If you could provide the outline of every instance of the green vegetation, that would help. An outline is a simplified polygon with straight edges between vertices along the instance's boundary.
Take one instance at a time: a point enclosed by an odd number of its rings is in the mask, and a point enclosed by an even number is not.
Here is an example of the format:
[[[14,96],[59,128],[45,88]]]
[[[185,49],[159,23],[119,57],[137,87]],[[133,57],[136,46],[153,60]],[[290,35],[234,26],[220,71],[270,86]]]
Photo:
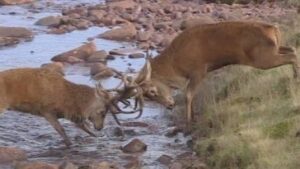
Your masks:
[[[201,158],[205,158],[208,166],[213,169],[300,169],[300,139],[299,135],[300,129],[300,82],[293,79],[292,67],[288,65],[268,70],[260,70],[244,66],[234,66],[226,67],[211,74],[204,80],[203,90],[200,92],[195,105],[195,110],[197,118],[197,123],[193,125],[195,142],[194,149]],[[297,53],[300,57],[300,29],[300,18],[292,17],[294,21],[282,19],[280,27],[284,37],[285,43],[291,46],[297,47]]]

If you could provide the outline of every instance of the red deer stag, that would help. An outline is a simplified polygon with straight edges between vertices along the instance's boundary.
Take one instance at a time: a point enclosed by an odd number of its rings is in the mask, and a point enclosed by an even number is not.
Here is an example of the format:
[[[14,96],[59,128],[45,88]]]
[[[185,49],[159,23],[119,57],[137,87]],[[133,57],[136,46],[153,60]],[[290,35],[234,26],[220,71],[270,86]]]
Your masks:
[[[174,103],[171,97],[171,88],[186,89],[186,115],[188,128],[192,119],[192,102],[194,97],[198,90],[201,81],[207,73],[227,65],[237,64],[246,65],[261,69],[268,69],[287,64],[293,64],[294,76],[299,78],[299,67],[295,52],[291,47],[280,46],[280,32],[278,28],[270,24],[255,22],[220,22],[222,23],[209,24],[197,26],[186,30],[176,37],[168,48],[165,49],[161,54],[154,58],[149,60],[138,75],[136,82],[141,85],[145,96],[171,107]]]
[[[88,126],[87,120],[90,120],[93,124],[95,129],[100,130],[103,128],[104,119],[107,112],[110,111],[116,119],[115,114],[122,112],[116,105],[121,98],[117,94],[114,96],[98,85],[94,88],[84,85],[75,84],[66,80],[58,72],[43,68],[22,68],[18,69],[14,69],[0,72],[0,112],[7,110],[15,110],[41,116],[45,118],[63,138],[64,142],[67,146],[72,145],[63,128],[59,123],[58,118],[66,118],[73,122],[80,128],[90,135],[95,136],[94,132],[91,132]]]

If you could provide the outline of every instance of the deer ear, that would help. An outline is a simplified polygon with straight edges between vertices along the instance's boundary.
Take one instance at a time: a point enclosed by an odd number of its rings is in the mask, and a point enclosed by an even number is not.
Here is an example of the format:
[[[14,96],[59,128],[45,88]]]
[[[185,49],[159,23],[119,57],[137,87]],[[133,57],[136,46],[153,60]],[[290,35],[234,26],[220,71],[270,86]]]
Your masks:
[[[147,59],[145,64],[138,76],[135,80],[137,84],[141,84],[151,80],[151,74],[152,70],[150,61],[151,60]]]

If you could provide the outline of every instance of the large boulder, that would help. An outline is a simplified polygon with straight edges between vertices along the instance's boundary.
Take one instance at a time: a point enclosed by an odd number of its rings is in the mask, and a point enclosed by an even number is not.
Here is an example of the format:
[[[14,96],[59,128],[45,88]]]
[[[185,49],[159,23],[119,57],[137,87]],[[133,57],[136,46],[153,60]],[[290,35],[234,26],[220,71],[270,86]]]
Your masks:
[[[57,62],[63,62],[74,63],[81,62],[85,60],[95,52],[96,52],[96,45],[92,42],[90,42],[72,50],[59,54],[53,57],[51,60]]]
[[[26,155],[25,151],[21,150],[21,149],[10,147],[0,147],[0,164],[3,163],[9,163],[15,161],[20,161],[25,160],[27,159],[27,155]]]
[[[23,38],[32,38],[33,36],[33,35],[32,31],[22,27],[7,27],[1,26],[0,29],[0,37],[6,37]]]
[[[0,0],[0,5],[12,5],[21,4],[33,2],[33,0]]]
[[[133,39],[136,35],[137,31],[134,25],[130,23],[122,24],[120,28],[116,28],[111,30],[109,30],[99,35],[100,39],[101,38],[112,40],[117,40],[121,41],[124,40],[128,40]]]

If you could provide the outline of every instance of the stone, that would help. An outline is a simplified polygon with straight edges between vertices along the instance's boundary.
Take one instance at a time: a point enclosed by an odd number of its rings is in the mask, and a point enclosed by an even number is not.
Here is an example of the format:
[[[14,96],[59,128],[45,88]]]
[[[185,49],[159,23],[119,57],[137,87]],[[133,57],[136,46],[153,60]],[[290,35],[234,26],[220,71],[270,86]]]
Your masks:
[[[0,5],[14,5],[28,3],[33,2],[33,0],[0,0]]]
[[[177,162],[173,163],[169,166],[169,169],[183,169],[183,165],[181,163]]]
[[[49,164],[42,162],[20,162],[16,163],[15,169],[59,169],[59,167],[57,165]]]
[[[27,159],[27,155],[26,155],[25,151],[17,148],[11,147],[0,147],[0,164],[3,163],[9,163],[15,161],[20,161],[25,160]]]
[[[111,2],[107,3],[108,7],[113,8],[128,9],[133,9],[136,5],[137,7],[137,3],[136,3],[132,0],[120,0],[122,1]]]
[[[76,62],[80,62],[87,59],[87,58],[95,52],[96,52],[96,46],[93,42],[89,42],[89,43],[83,45],[72,50],[59,54],[55,56],[51,59],[52,61],[61,62],[72,62],[72,63]]]
[[[47,16],[49,17],[45,17],[40,19],[36,22],[35,21],[35,25],[46,26],[56,26],[60,24],[61,20],[61,18],[57,16]]]
[[[124,135],[124,130],[123,132],[122,128],[118,127],[107,127],[109,128],[105,128],[105,133],[110,137],[123,137]]]
[[[109,52],[110,55],[117,55],[124,56],[132,53],[136,53],[140,51],[140,50],[133,48],[121,48],[117,49],[114,49],[110,51]]]
[[[91,64],[90,71],[90,75],[93,76],[97,74],[105,69],[107,69],[107,66],[101,63],[96,63],[92,65]]]
[[[0,47],[7,46],[9,46],[14,45],[19,43],[21,41],[17,38],[9,37],[0,37]]]
[[[216,21],[212,18],[208,16],[203,16],[201,17],[200,17],[188,19],[183,20],[181,24],[181,28],[182,30],[194,27],[200,25],[205,24],[209,24],[216,23]]]
[[[134,59],[139,58],[144,58],[144,54],[142,53],[132,53],[134,54],[130,54],[129,57],[130,58]]]
[[[109,30],[103,33],[98,36],[100,38],[112,40],[116,40],[120,41],[133,39],[136,35],[137,31],[134,25],[130,23],[125,24],[120,26],[122,27],[118,28],[114,28],[116,29]]]
[[[145,42],[149,40],[153,32],[151,31],[138,31],[137,34],[136,39],[141,42]]]
[[[102,162],[96,164],[92,164],[89,169],[118,169],[118,167],[116,165],[106,161]]]
[[[138,139],[134,139],[126,145],[121,148],[123,152],[128,153],[136,153],[143,152],[147,150],[147,145],[142,142],[142,141]]]
[[[22,27],[8,27],[0,26],[0,37],[6,37],[23,38],[32,38],[33,36],[33,35],[32,31]]]
[[[162,155],[156,160],[159,162],[164,165],[168,165],[167,166],[171,164],[173,159],[173,158],[167,155]]]
[[[125,165],[124,166],[125,169],[140,169],[141,167],[141,165],[139,161],[137,160],[133,160],[129,162]]]
[[[97,51],[92,54],[92,55],[87,58],[87,62],[105,62],[107,58],[108,55],[106,51],[104,50],[99,50],[101,51]]]
[[[109,68],[105,65],[101,63],[97,63],[92,65],[90,70],[90,74],[94,80],[99,80],[101,79],[110,77],[114,75],[114,72]]]

